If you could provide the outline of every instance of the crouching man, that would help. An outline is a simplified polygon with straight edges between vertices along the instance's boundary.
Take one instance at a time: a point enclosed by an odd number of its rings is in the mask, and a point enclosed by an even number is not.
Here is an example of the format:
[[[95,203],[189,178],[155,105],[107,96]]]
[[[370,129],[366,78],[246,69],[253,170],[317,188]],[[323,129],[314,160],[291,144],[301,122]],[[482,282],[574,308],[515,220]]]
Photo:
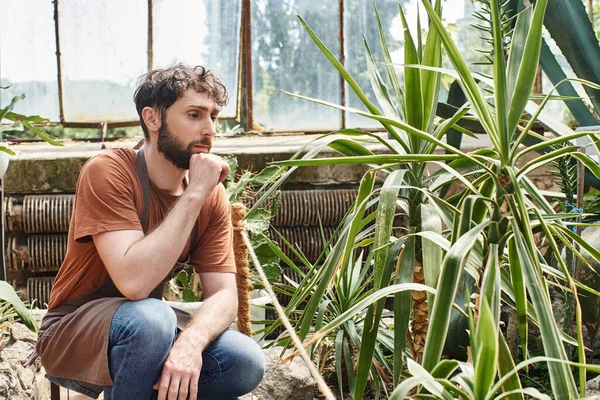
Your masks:
[[[124,400],[163,399],[232,399],[252,391],[264,377],[265,361],[259,346],[250,338],[228,329],[237,312],[237,299],[230,205],[221,182],[229,173],[228,165],[220,157],[210,154],[218,112],[227,102],[226,88],[211,71],[180,65],[166,69],[152,71],[141,77],[134,98],[146,140],[141,150],[113,149],[94,157],[85,164],[78,180],[65,260],[58,273],[51,295],[48,313],[42,321],[37,349],[49,378],[60,385],[96,398],[103,390],[105,399]],[[178,313],[161,301],[164,284],[180,264],[191,264],[200,276],[205,300],[193,316]]]

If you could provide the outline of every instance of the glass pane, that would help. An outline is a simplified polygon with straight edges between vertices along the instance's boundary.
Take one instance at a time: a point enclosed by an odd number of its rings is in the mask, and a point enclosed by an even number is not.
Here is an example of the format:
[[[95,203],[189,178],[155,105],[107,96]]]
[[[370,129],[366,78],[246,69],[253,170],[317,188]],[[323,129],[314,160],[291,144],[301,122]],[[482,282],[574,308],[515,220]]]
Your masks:
[[[341,125],[341,112],[324,106],[293,98],[278,91],[283,90],[340,104],[340,78],[334,67],[329,63],[298,21],[295,11],[299,13],[334,54],[339,54],[339,45],[338,2],[317,2],[313,0],[252,0],[253,97],[254,121],[267,130],[287,131],[310,130],[325,131],[339,129]]]
[[[154,46],[153,67],[165,67],[175,63],[180,62],[191,65],[201,65],[214,71],[227,87],[229,95],[229,104],[220,112],[220,117],[236,117],[236,112],[238,85],[238,74],[240,38],[241,0],[183,0],[177,1],[153,0],[153,40]]]
[[[393,93],[383,61],[377,24],[372,3],[359,0],[346,0],[345,5],[345,37],[346,65],[369,99],[381,109],[371,87],[362,36],[364,34],[380,73],[387,85],[389,92]],[[485,60],[485,55],[476,51],[476,49],[485,49],[490,46],[481,38],[482,34],[470,25],[479,21],[472,16],[473,12],[479,9],[480,5],[469,0],[448,0],[443,3],[442,17],[462,55],[476,72],[492,73],[489,66],[472,65]],[[396,0],[378,0],[377,4],[384,32],[393,63],[400,64],[404,63],[404,50],[403,46],[404,36]],[[422,31],[427,30],[428,23],[426,11],[422,7],[418,8],[418,0],[400,0],[411,32],[416,41],[417,19],[420,15]],[[348,112],[347,127],[380,128],[380,123]],[[364,105],[346,84],[346,103],[351,107],[367,110]],[[404,78],[402,67],[397,67],[397,71],[402,87]],[[447,90],[442,85],[440,98],[443,102],[447,96]],[[444,56],[443,67],[453,69],[451,63]],[[427,40],[424,34],[423,41]]]
[[[91,2],[59,1],[59,29],[61,51],[64,113],[67,122],[132,121],[138,118],[132,98],[137,78],[147,71],[147,0],[116,1],[112,0],[98,0]]]
[[[0,15],[5,16],[0,24],[0,86],[13,85],[7,90],[0,90],[0,108],[8,105],[13,97],[24,93],[28,98],[16,104],[15,112],[31,115],[39,115],[56,122],[59,118],[56,52],[53,14],[54,14],[53,2],[45,0],[0,0]]]
[[[379,31],[372,1],[348,0],[344,2],[344,25],[346,64],[347,68],[371,102],[373,102],[381,110],[371,86],[363,41],[363,35],[365,36],[371,52],[382,77],[388,82],[386,68],[382,63],[384,62],[381,49]],[[388,47],[394,62],[400,63],[402,58],[402,28],[398,8],[398,0],[378,0],[377,5]],[[372,128],[381,126],[378,122],[352,113],[346,113],[346,127]],[[346,83],[346,103],[349,107],[367,110],[362,102],[350,87]],[[411,15],[412,8],[416,9],[416,1],[405,0],[401,1],[409,21],[415,20],[417,14]],[[391,86],[388,86],[392,94]]]
[[[453,0],[456,7],[446,6],[445,9],[449,9],[445,19],[452,24],[449,29],[454,40],[458,48],[471,70],[489,75],[493,74],[493,69],[486,59],[486,54],[476,50],[482,50],[492,52],[492,45],[482,38],[489,37],[489,34],[478,29],[472,26],[474,24],[486,25],[473,16],[474,12],[480,11],[482,7],[482,3],[463,0]],[[444,57],[444,67],[453,68],[447,57]],[[461,10],[460,3],[462,1],[462,15],[457,12],[456,9]],[[485,63],[481,66],[479,63]]]

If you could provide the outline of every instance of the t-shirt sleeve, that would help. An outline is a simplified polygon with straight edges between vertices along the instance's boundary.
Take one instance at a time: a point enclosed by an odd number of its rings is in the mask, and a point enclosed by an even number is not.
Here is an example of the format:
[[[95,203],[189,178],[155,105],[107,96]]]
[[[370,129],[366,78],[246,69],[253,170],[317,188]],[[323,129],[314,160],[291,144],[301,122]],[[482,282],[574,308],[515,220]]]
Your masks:
[[[72,220],[74,224],[74,237],[76,241],[87,242],[91,240],[91,236],[105,232],[121,230],[142,230],[134,199],[134,183],[131,177],[118,162],[110,157],[101,155],[93,158],[86,163],[82,169],[79,178],[76,191],[75,202]]]
[[[204,207],[209,207],[201,211],[201,218],[207,215],[208,221],[206,229],[197,240],[190,257],[190,263],[198,273],[207,272],[236,272],[235,260],[233,250],[233,229],[231,219],[231,207],[223,185],[218,185],[213,192],[210,202],[205,203]]]

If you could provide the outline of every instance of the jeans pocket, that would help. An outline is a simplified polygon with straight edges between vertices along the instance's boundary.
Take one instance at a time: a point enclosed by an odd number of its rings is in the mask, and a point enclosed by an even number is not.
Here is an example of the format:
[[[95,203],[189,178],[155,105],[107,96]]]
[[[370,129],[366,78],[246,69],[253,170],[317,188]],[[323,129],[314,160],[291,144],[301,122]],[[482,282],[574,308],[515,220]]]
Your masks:
[[[67,389],[74,391],[92,398],[96,400],[101,392],[102,394],[104,387],[96,385],[81,381],[64,378],[59,378],[47,375],[46,374],[47,379],[56,384]]]

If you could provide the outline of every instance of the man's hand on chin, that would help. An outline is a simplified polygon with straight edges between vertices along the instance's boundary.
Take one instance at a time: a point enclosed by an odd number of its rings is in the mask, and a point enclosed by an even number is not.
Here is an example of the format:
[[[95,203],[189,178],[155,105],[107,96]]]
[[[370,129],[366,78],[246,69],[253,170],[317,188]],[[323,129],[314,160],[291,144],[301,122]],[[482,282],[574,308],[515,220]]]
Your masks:
[[[188,398],[188,392],[190,399],[196,399],[197,395],[199,378],[202,366],[202,352],[199,348],[198,343],[194,343],[189,336],[184,330],[180,334],[174,344],[169,355],[164,363],[161,376],[153,388],[159,391],[158,396],[158,400],[184,400]]]

